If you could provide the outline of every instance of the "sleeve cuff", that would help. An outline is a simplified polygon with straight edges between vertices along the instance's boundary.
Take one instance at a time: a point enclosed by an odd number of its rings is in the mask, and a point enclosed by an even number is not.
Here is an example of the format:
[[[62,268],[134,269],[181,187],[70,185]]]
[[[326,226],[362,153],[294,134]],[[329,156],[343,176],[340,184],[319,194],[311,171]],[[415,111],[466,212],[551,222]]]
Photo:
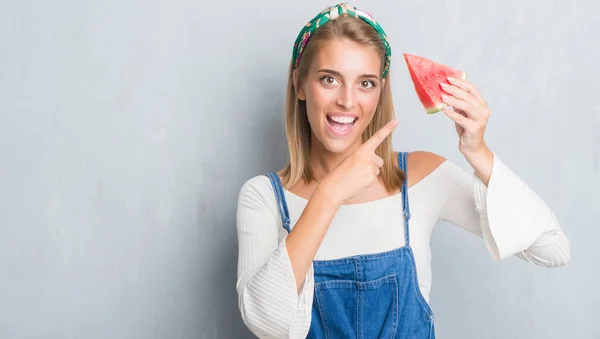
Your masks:
[[[307,306],[307,301],[310,301],[308,308],[310,309],[312,305],[312,295],[314,284],[313,277],[314,273],[312,265],[306,275],[297,293],[296,290],[296,281],[290,259],[287,250],[285,238],[282,239],[278,248],[274,254],[274,260],[281,269],[283,274],[279,276],[285,277],[285,281],[283,286],[287,286],[285,289],[289,291],[293,291],[293,294],[289,292],[288,299],[296,300],[296,309],[305,309]]]
[[[312,306],[312,302],[314,286],[314,273],[313,266],[311,265],[296,295],[297,301],[297,309],[303,309],[308,308],[309,310]],[[296,282],[291,263],[287,250],[285,238],[281,242],[280,247],[276,256],[279,258],[286,268],[286,277],[289,277],[290,281],[289,283],[293,285],[295,291],[296,287]]]
[[[296,282],[285,244],[285,237],[279,244],[269,259],[249,282],[244,290],[242,309],[245,320],[254,334],[258,334],[278,337],[301,338],[305,337],[310,327],[314,283],[312,265],[298,294],[296,288]]]
[[[314,289],[314,270],[312,265],[311,265],[296,295],[296,312],[289,331],[293,334],[298,334],[302,337],[306,336],[309,330],[312,313],[312,308]],[[287,269],[291,278],[295,290],[296,288],[296,283],[295,278],[286,246],[285,237],[281,242],[281,249],[280,254],[284,262],[287,262]]]
[[[503,259],[525,250],[532,246],[541,235],[558,231],[558,225],[556,219],[548,207],[537,194],[533,191],[494,154],[494,163],[488,187],[475,175],[474,188],[475,205],[480,215],[483,237],[490,252],[495,259]]]

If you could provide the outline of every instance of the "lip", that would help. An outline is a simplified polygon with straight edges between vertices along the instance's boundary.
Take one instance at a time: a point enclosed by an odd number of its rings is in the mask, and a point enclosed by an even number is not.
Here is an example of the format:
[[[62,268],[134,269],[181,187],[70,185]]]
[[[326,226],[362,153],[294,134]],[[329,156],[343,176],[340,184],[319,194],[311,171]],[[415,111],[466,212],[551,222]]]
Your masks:
[[[327,127],[331,135],[335,137],[345,137],[351,134],[358,120],[356,115],[339,113],[334,113],[330,114],[327,114],[325,121],[326,120]],[[341,132],[332,127],[329,122],[327,118],[327,116],[337,116],[352,117],[356,119],[356,120],[351,127],[347,130],[343,132]]]
[[[349,117],[358,118],[358,116],[354,114],[345,113],[339,112],[331,112],[333,113],[328,113],[327,116],[345,117]]]

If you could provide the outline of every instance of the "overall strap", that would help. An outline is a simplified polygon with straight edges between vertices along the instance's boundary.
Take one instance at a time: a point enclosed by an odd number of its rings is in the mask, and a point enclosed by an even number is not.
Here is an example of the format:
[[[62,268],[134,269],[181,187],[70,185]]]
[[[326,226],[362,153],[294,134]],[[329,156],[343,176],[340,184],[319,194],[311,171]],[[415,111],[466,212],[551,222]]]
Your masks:
[[[399,167],[405,174],[406,178],[403,182],[401,188],[402,199],[404,218],[405,237],[405,241],[406,245],[409,245],[409,228],[410,212],[408,194],[408,183],[407,158],[408,152],[399,152],[398,157],[398,161]]]
[[[278,174],[274,172],[266,174],[268,177],[273,187],[279,208],[283,227],[289,234],[290,230],[290,226],[289,228],[290,222],[289,213],[284,193],[282,184],[280,178]]]

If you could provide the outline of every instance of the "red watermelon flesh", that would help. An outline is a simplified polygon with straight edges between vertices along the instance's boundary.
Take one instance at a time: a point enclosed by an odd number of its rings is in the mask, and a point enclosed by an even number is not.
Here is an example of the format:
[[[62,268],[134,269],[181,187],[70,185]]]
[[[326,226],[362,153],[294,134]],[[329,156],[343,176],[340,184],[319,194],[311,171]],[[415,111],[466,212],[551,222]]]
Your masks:
[[[441,64],[419,56],[403,53],[404,58],[407,64],[411,79],[414,85],[415,90],[420,100],[428,114],[432,114],[441,111],[446,104],[442,101],[441,94],[444,93],[439,85],[442,83],[448,83],[447,77],[449,76],[466,80],[466,73],[455,69],[449,66]]]

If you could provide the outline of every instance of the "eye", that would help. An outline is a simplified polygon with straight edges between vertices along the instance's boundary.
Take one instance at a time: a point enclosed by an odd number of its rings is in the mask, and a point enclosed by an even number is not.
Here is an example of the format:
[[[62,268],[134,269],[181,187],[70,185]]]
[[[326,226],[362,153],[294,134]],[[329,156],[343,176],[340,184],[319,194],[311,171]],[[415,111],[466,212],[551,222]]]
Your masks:
[[[334,85],[337,81],[334,77],[330,76],[326,75],[328,76],[324,76],[320,79],[322,83],[326,84],[327,85]]]
[[[361,87],[368,89],[372,88],[376,86],[375,82],[370,80],[363,80],[361,83]]]

